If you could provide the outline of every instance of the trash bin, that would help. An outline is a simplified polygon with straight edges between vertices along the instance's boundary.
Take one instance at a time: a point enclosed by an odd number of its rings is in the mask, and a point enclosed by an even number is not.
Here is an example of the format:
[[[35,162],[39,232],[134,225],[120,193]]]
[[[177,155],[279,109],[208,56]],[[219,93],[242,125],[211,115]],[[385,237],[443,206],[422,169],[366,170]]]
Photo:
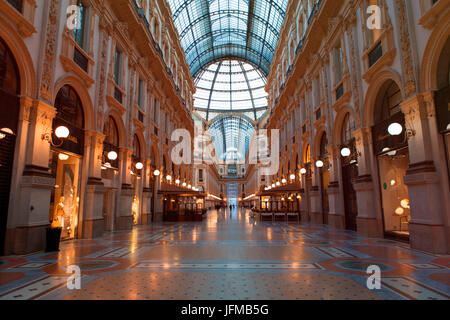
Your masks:
[[[60,227],[56,228],[47,228],[46,231],[46,247],[45,252],[50,252],[59,251],[60,238],[61,236],[62,229],[63,228]]]

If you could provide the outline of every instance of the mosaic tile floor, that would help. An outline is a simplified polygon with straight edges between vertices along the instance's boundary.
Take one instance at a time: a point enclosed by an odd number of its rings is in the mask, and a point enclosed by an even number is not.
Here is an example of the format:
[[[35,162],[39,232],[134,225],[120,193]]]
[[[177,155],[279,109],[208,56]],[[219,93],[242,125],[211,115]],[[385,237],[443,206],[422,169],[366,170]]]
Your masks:
[[[289,300],[302,299],[450,299],[450,256],[442,256],[411,250],[407,244],[383,239],[358,237],[353,231],[329,230],[327,226],[279,222],[259,222],[250,218],[248,212],[227,211],[209,212],[205,221],[196,223],[164,223],[136,227],[130,232],[105,233],[104,237],[92,240],[75,240],[62,243],[60,253],[38,253],[25,256],[0,257],[0,300],[47,299],[175,299],[234,300],[275,299]],[[371,291],[367,287],[367,267],[377,265],[381,271],[381,289]],[[81,270],[81,290],[70,290],[67,285],[71,275],[66,268],[76,264]]]

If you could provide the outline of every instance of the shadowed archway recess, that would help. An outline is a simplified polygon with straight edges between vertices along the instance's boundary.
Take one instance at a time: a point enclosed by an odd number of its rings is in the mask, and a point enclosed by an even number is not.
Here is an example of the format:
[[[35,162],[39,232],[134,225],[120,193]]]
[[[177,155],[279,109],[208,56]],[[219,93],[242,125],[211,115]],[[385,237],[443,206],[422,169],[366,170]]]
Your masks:
[[[168,0],[172,13],[175,25],[179,32],[181,44],[185,51],[187,61],[190,67],[192,75],[195,79],[201,71],[212,63],[227,58],[234,58],[245,61],[254,66],[259,68],[263,74],[267,77],[279,37],[279,33],[285,17],[288,0],[282,0]]]

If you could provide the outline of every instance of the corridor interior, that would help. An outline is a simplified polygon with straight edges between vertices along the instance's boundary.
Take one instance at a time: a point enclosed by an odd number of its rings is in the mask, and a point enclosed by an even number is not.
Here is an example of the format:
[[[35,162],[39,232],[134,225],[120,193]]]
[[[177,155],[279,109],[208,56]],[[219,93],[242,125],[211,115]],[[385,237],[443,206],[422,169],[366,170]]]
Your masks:
[[[0,258],[0,300],[45,299],[82,299],[219,300],[257,300],[334,299],[450,299],[448,273],[450,262],[448,257],[426,253],[410,249],[408,244],[384,239],[359,237],[354,231],[330,230],[327,226],[280,222],[261,222],[253,217],[249,209],[224,209],[209,211],[203,222],[161,223],[134,227],[132,231],[120,231],[105,233],[103,237],[91,240],[78,239],[62,242],[60,252],[52,253],[42,252],[30,255]],[[367,288],[367,268],[374,264],[379,266],[383,274],[381,290],[371,290]],[[80,266],[82,274],[80,290],[69,290],[66,285],[69,275],[65,272],[70,265]]]

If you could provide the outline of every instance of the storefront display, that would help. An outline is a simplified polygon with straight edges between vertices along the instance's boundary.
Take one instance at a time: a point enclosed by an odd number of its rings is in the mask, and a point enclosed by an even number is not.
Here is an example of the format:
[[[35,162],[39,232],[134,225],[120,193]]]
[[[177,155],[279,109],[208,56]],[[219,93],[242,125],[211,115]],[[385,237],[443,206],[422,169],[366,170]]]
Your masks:
[[[403,180],[409,165],[408,149],[405,148],[400,150],[388,152],[379,156],[378,157],[383,208],[384,214],[384,219],[385,231],[388,232],[409,235],[408,223],[410,219],[410,211],[408,193],[408,189]]]
[[[372,133],[374,152],[377,156],[382,207],[384,228],[384,232],[387,237],[391,237],[402,240],[409,240],[409,231],[410,211],[408,189],[404,182],[404,178],[409,165],[409,156],[408,143],[406,133],[406,124],[404,114],[400,111],[401,95],[400,90],[394,81],[389,81],[385,85],[379,97],[378,101],[380,108],[375,110],[375,117],[376,123],[372,128]]]
[[[53,211],[51,221],[52,228],[62,227],[61,239],[70,239],[75,237],[76,231],[76,227],[78,224],[78,215],[80,198],[79,197],[79,185],[80,181],[79,177],[80,167],[80,159],[76,156],[72,156],[65,153],[61,153],[57,151],[52,151],[51,167],[54,175],[56,178],[56,183],[52,195],[51,211]]]
[[[8,213],[12,174],[16,140],[17,128],[19,117],[19,96],[20,90],[18,69],[13,55],[6,44],[0,38],[0,98],[1,104],[0,108],[3,110],[8,108],[8,112],[2,112],[0,119],[0,255],[3,254],[4,243],[6,231]]]
[[[60,126],[68,128],[69,134],[66,139],[60,139],[52,137],[53,141],[59,141],[58,144],[52,144],[50,161],[49,165],[52,174],[55,179],[55,185],[51,193],[51,199],[49,217],[52,228],[62,228],[61,237],[62,240],[75,238],[77,235],[77,227],[79,222],[80,206],[80,178],[82,158],[84,151],[84,117],[81,102],[77,94],[73,88],[66,85],[60,89],[55,101],[55,107],[57,111],[57,115],[53,121],[53,131]]]

